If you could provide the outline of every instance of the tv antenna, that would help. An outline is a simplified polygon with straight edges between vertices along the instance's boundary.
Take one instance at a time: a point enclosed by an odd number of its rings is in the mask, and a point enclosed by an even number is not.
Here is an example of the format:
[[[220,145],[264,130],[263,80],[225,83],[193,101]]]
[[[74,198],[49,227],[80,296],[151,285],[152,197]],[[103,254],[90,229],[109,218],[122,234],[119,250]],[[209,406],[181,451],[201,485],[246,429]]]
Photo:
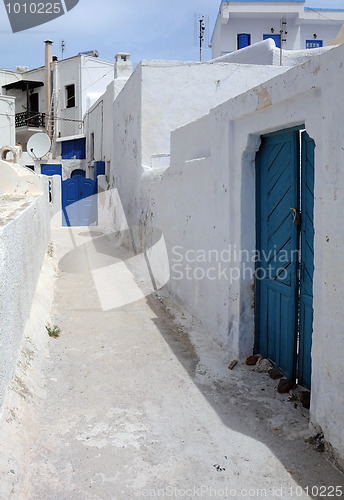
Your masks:
[[[64,40],[62,40],[61,43],[61,49],[62,55],[62,59],[64,58],[64,54],[65,48],[66,45]]]
[[[209,22],[209,16],[200,14],[195,12],[194,17],[194,44],[199,46],[200,54],[200,63],[202,60],[202,49],[205,42],[208,46],[209,40],[208,41]]]
[[[283,64],[282,58],[283,56],[283,44],[287,41],[287,37],[288,31],[286,30],[287,28],[287,20],[285,16],[281,19],[280,24],[280,66],[284,65]]]

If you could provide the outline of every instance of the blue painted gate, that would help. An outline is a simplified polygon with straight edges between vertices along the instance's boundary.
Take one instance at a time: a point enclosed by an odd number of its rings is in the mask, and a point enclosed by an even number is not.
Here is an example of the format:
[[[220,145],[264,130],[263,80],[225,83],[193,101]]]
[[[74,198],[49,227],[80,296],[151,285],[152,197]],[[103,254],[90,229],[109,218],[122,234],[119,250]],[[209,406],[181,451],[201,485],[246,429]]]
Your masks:
[[[299,129],[291,129],[261,137],[262,143],[256,159],[257,184],[257,248],[259,255],[256,272],[256,351],[272,360],[279,369],[290,379],[298,379],[299,384],[309,388],[311,383],[311,346],[313,315],[314,232],[313,223],[314,191],[314,142],[305,132],[301,133]]]
[[[77,175],[62,182],[62,210],[63,226],[88,226],[97,222],[97,182],[80,175]]]

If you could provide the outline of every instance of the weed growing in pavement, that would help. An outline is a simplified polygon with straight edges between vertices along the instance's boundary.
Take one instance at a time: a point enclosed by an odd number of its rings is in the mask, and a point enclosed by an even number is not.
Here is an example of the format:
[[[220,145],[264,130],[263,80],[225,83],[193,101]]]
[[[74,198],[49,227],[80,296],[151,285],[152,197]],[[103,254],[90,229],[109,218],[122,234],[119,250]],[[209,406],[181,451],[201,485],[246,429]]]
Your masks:
[[[50,337],[54,338],[58,338],[61,332],[60,328],[56,325],[55,324],[52,328],[49,324],[45,326],[45,327]]]

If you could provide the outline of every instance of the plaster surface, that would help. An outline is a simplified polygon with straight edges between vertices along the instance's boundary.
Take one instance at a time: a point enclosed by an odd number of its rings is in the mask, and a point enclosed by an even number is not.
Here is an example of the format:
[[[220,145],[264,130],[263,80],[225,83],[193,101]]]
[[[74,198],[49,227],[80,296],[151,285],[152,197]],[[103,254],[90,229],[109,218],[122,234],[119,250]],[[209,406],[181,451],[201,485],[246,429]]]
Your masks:
[[[211,498],[210,491],[223,491],[226,487],[240,496],[243,489],[266,490],[266,498],[277,496],[283,499],[294,497],[307,498],[305,486],[342,485],[342,476],[325,459],[303,440],[315,431],[308,428],[307,414],[276,393],[274,381],[241,363],[232,371],[228,370],[228,355],[208,338],[197,323],[161,294],[147,297],[106,312],[102,311],[92,278],[92,268],[114,264],[119,273],[111,285],[118,291],[123,270],[132,275],[131,287],[144,286],[140,270],[129,266],[133,253],[122,247],[120,234],[93,235],[93,241],[84,228],[54,230],[56,257],[65,257],[60,262],[53,311],[53,323],[61,327],[61,337],[49,340],[50,354],[46,360],[43,373],[47,395],[41,408],[27,458],[27,475],[12,486],[12,497],[30,499],[44,498],[66,500],[85,498],[90,499],[152,497],[170,494],[172,498],[182,498],[185,490],[191,491],[191,497],[197,497],[201,488],[203,498]],[[80,266],[80,257],[92,247],[102,251],[94,254],[89,268],[85,259]]]
[[[5,162],[0,162],[0,166],[4,174],[2,188],[5,192],[0,198],[0,316],[1,320],[0,339],[0,353],[2,361],[0,371],[0,406],[4,402],[6,388],[12,379],[25,326],[30,314],[31,306],[42,264],[47,248],[50,233],[47,182],[23,167]],[[12,195],[7,193],[14,188]]]
[[[208,255],[211,250],[221,251],[229,248],[251,252],[255,251],[255,155],[259,148],[261,135],[295,126],[304,126],[315,142],[315,205],[314,212],[315,234],[314,312],[312,358],[313,362],[311,420],[323,430],[326,439],[333,447],[337,461],[343,468],[344,446],[344,432],[340,424],[344,410],[344,399],[341,384],[344,375],[342,360],[344,353],[341,333],[343,276],[341,272],[343,232],[333,214],[343,213],[343,143],[340,132],[344,114],[339,84],[343,72],[344,46],[338,46],[299,65],[255,88],[211,110],[208,115],[173,132],[171,136],[171,166],[166,169],[145,173],[141,181],[142,205],[140,220],[144,237],[149,238],[151,227],[158,227],[163,232],[172,265],[174,260],[182,264],[183,277],[174,276],[168,285],[170,292],[192,313],[200,319],[210,335],[215,338],[237,357],[244,357],[252,352],[254,341],[254,301],[252,272],[254,264],[248,264],[248,274],[244,274],[243,260],[234,258],[229,263],[220,259],[221,268],[228,268],[227,278],[214,279],[198,271],[198,278],[193,273],[196,268],[210,269],[218,264]],[[198,262],[192,250],[205,252],[205,259]],[[191,280],[186,273],[186,265],[191,266]],[[174,247],[179,247],[177,256]]]

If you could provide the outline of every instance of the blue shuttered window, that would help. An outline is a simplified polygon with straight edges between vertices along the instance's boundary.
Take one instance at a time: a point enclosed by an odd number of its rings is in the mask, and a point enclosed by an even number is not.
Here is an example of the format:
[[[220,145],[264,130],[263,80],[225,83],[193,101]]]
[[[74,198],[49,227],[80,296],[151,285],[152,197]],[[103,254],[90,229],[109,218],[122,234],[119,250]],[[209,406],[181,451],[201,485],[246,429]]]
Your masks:
[[[246,34],[242,33],[244,34],[238,34],[237,37],[237,48],[238,50],[246,47],[250,45],[251,45],[251,36],[250,34]]]
[[[62,159],[73,159],[71,158],[80,159],[86,159],[86,138],[80,138],[76,139],[62,142],[61,146],[62,148],[61,155],[62,153]]]
[[[312,40],[306,40],[306,49],[317,48],[319,48],[323,46],[323,42],[322,40],[318,40],[314,39]]]

